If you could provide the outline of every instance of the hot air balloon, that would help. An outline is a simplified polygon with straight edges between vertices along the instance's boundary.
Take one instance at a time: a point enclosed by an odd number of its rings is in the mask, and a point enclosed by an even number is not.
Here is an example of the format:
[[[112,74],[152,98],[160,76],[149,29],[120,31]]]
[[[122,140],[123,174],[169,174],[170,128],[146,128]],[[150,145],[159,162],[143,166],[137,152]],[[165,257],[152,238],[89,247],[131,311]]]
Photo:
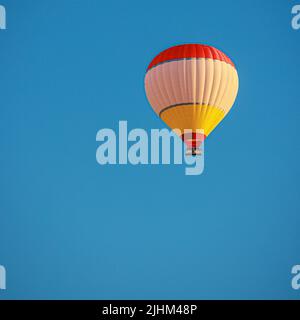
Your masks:
[[[190,155],[196,155],[201,153],[199,149],[201,144],[204,140],[224,118],[231,108],[236,98],[238,90],[238,73],[232,61],[221,51],[211,46],[198,44],[185,44],[169,48],[157,55],[148,66],[145,77],[145,88],[147,97],[152,107],[158,116],[172,129],[179,129],[181,133],[181,137],[187,146],[186,154]],[[188,129],[190,132],[185,133]]]

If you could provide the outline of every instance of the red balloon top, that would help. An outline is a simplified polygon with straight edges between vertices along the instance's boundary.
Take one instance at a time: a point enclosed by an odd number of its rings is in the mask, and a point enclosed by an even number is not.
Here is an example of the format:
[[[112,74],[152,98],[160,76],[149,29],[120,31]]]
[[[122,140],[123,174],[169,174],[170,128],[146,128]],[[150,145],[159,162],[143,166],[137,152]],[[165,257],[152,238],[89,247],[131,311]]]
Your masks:
[[[235,67],[233,63],[228,56],[219,50],[213,47],[207,45],[195,44],[186,44],[182,45],[178,45],[167,49],[163,51],[155,57],[149,65],[147,71],[157,65],[169,61],[182,59],[195,58],[208,58],[216,60],[223,61],[230,64]]]

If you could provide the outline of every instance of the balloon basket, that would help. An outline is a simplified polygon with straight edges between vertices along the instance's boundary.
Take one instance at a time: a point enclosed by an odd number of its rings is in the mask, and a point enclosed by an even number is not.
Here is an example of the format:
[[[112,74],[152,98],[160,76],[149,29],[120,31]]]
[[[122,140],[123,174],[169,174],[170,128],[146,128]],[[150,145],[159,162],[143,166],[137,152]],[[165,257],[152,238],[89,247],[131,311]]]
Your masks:
[[[198,148],[190,148],[186,149],[186,156],[194,156],[201,155],[202,153],[202,151]]]

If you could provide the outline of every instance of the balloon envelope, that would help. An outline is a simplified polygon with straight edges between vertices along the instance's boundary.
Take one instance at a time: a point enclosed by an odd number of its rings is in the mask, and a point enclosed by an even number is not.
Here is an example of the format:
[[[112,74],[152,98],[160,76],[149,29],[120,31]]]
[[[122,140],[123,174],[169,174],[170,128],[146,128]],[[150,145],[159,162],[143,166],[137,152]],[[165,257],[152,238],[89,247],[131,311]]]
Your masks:
[[[186,143],[189,148],[198,147],[202,140],[209,135],[222,120],[231,108],[236,98],[238,90],[238,76],[237,71],[232,61],[222,52],[214,47],[198,44],[186,44],[169,48],[156,56],[148,66],[145,78],[145,88],[147,97],[152,107],[159,117],[172,129],[179,129],[182,133],[181,137]],[[184,135],[184,130],[191,130],[191,136]],[[203,130],[203,136],[199,135],[198,130]]]

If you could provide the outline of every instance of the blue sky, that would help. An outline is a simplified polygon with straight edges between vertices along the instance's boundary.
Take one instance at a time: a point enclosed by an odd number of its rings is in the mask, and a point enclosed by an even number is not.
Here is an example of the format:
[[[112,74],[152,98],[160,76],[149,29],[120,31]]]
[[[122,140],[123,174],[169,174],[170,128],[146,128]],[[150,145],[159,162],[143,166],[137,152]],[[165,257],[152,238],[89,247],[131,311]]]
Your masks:
[[[300,32],[291,28],[291,10],[296,1],[197,1],[97,1],[46,0],[40,1],[0,1],[7,9],[7,30],[0,32],[0,150],[0,263],[7,269],[7,291],[0,291],[0,298],[39,299],[55,298],[98,299],[300,299],[300,293],[291,288],[291,267],[300,263],[299,214],[299,106]],[[147,102],[144,91],[145,69],[155,55],[170,46],[183,43],[201,43],[213,45],[228,54],[236,64],[240,80],[239,94],[231,112],[205,143],[205,170],[201,176],[184,176],[184,166],[100,166],[95,159],[97,144],[94,137],[100,128],[117,128],[119,120],[127,120],[129,128],[163,128],[164,124],[156,116]]]

